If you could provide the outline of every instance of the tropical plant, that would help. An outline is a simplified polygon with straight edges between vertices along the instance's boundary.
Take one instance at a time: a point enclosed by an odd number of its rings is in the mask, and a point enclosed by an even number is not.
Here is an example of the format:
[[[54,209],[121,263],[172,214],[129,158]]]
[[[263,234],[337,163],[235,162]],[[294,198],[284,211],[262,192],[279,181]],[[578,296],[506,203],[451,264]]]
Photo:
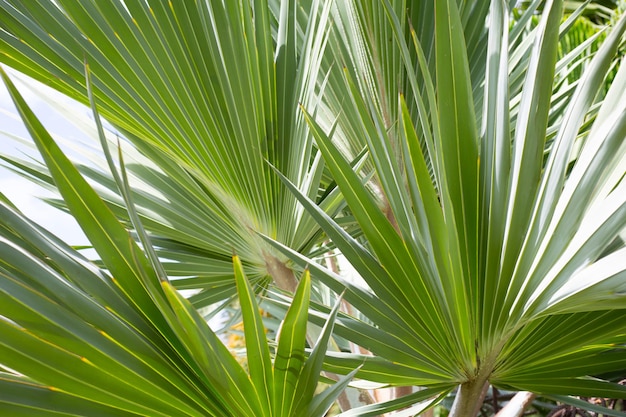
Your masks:
[[[245,327],[249,375],[189,302],[173,288],[156,257],[145,256],[113,215],[59,150],[7,81],[44,153],[58,163],[55,179],[68,204],[85,214],[84,224],[107,269],[97,268],[73,249],[24,217],[8,202],[0,202],[3,223],[0,228],[0,267],[3,285],[1,316],[3,365],[27,374],[16,374],[7,370],[0,372],[0,406],[4,415],[19,416],[87,415],[110,416],[192,416],[215,415],[246,416],[324,416],[357,370],[315,397],[317,385],[338,304],[308,358],[304,357],[310,285],[309,273],[302,277],[284,320],[273,365],[257,302],[238,257],[234,256],[234,271]]]
[[[13,415],[323,415],[340,393],[345,416],[374,416],[409,406],[398,415],[414,415],[456,390],[451,416],[475,416],[489,385],[513,391],[527,391],[578,404],[570,395],[626,398],[626,387],[600,377],[608,372],[626,369],[626,246],[619,236],[626,228],[626,70],[622,64],[606,93],[598,94],[615,63],[626,25],[622,16],[591,57],[582,45],[558,59],[558,43],[584,11],[584,5],[562,22],[563,1],[534,1],[512,22],[509,16],[517,1],[269,1],[50,0],[38,2],[0,0],[0,61],[91,107],[104,162],[102,169],[78,160],[74,167],[32,112],[3,70],[4,81],[43,159],[43,164],[4,155],[6,163],[35,182],[57,189],[61,198],[51,203],[75,216],[99,256],[92,262],[24,217],[7,201],[1,206],[0,323],[3,329],[0,409]],[[197,309],[209,306],[218,310],[238,299],[245,331],[248,372],[236,361]],[[388,402],[371,404],[341,391],[351,379],[399,388]],[[255,298],[257,291],[283,324],[276,341],[268,342]],[[330,253],[346,258],[363,282],[352,282],[320,262]],[[329,383],[333,374],[345,375],[316,397],[313,393],[320,378]],[[538,7],[543,7],[538,26],[526,30]],[[175,289],[195,289],[187,301]],[[582,75],[572,78],[572,69],[581,67]],[[99,115],[112,126],[106,132]]]

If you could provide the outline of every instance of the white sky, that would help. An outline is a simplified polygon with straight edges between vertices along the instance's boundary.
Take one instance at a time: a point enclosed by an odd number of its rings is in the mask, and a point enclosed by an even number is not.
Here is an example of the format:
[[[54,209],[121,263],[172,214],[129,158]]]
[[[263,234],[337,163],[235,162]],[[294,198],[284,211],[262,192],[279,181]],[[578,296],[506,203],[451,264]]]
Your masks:
[[[88,243],[82,232],[71,216],[51,207],[40,199],[40,197],[51,197],[53,194],[5,168],[2,163],[0,167],[0,190],[28,217],[62,238],[71,245],[82,245]],[[15,135],[31,142],[30,137],[14,107],[13,103],[4,84],[0,82],[0,155],[22,156],[26,153],[33,156],[39,156],[36,152],[8,136]],[[71,140],[79,140],[76,128],[61,117],[45,102],[16,78],[15,73],[7,71],[16,86],[47,129],[51,132]],[[66,106],[80,106],[60,94],[54,93],[55,98],[60,103]],[[51,90],[37,83],[35,88]]]

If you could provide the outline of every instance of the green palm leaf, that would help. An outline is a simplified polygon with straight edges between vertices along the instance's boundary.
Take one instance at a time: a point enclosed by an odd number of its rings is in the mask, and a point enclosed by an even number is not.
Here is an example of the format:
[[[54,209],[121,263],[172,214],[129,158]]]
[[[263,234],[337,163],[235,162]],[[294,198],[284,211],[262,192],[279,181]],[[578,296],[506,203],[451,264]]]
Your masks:
[[[384,115],[353,87],[350,102],[359,118],[374,168],[393,216],[380,207],[333,143],[338,131],[326,129],[310,116],[308,120],[326,162],[364,234],[365,246],[348,237],[337,224],[292,185],[288,185],[366,282],[379,302],[389,305],[393,312],[363,306],[364,295],[349,289],[345,297],[372,322],[337,326],[338,333],[380,357],[378,361],[366,360],[359,376],[393,384],[435,385],[424,380],[423,372],[439,382],[461,384],[453,414],[468,415],[485,382],[542,393],[601,395],[602,390],[623,399],[622,387],[589,378],[623,364],[624,350],[617,348],[624,340],[623,245],[609,249],[624,227],[623,138],[623,100],[617,101],[624,89],[619,72],[604,103],[596,97],[622,38],[625,20],[620,20],[570,93],[570,101],[557,118],[550,116],[561,11],[558,2],[544,12],[531,49],[515,125],[511,122],[509,97],[511,71],[508,62],[506,10],[502,2],[492,2],[488,69],[484,98],[484,127],[479,139],[475,134],[474,121],[454,116],[475,118],[463,39],[451,43],[450,35],[459,37],[454,1],[439,8],[435,64],[443,69],[436,73],[436,107],[417,96],[418,110],[428,103],[433,116],[433,145],[417,146],[422,123],[400,94],[398,125],[403,127],[404,153],[400,172],[393,164],[395,147],[389,139],[390,129],[377,128]],[[585,146],[572,164],[571,151],[593,103],[601,108],[584,139]],[[405,332],[382,324],[398,313],[404,326],[409,326],[420,341],[405,336]],[[335,370],[360,356],[351,355],[327,361]],[[390,348],[394,335],[404,342],[403,356]],[[311,264],[283,245],[276,245],[298,263]],[[326,282],[337,278],[311,266],[314,275]],[[546,147],[549,126],[557,132],[553,143]],[[384,360],[392,361],[398,369],[383,371]],[[428,161],[434,161],[433,180],[428,175]],[[610,321],[610,326],[598,328],[600,317]],[[573,329],[586,329],[583,335],[572,337]],[[414,368],[412,383],[408,378],[411,372],[401,367]]]
[[[56,408],[82,414],[102,411],[103,415],[135,415],[156,416],[177,415],[290,416],[297,406],[312,417],[324,415],[353,376],[352,372],[322,394],[314,396],[321,365],[333,326],[327,325],[309,360],[304,358],[310,278],[305,274],[285,319],[284,332],[278,341],[276,369],[272,367],[267,339],[252,289],[245,277],[239,257],[234,257],[235,272],[247,337],[249,375],[189,302],[176,291],[166,276],[161,276],[159,261],[150,254],[148,236],[141,237],[147,256],[139,249],[126,231],[62,152],[25,103],[9,79],[2,73],[6,84],[49,168],[55,182],[67,205],[100,255],[107,269],[101,271],[5,204],[0,205],[3,219],[0,242],[1,318],[3,364],[20,374],[8,374],[1,381],[14,396],[1,399],[0,408],[3,412],[23,413],[27,409],[38,415],[51,415]],[[125,177],[118,178],[124,196],[130,192]],[[304,387],[300,398],[294,395],[297,386]],[[46,393],[39,401],[34,401],[33,394]],[[131,219],[139,220],[131,207]],[[134,228],[142,234],[140,222]]]
[[[259,231],[305,252],[311,249],[319,230],[270,172],[266,159],[282,169],[309,197],[318,198],[324,166],[314,148],[297,103],[315,109],[319,102],[321,62],[326,42],[330,4],[314,1],[305,8],[309,17],[301,26],[295,1],[282,2],[278,11],[266,0],[240,4],[204,2],[109,2],[102,4],[91,1],[31,4],[5,1],[0,7],[4,29],[0,35],[6,62],[39,79],[46,73],[58,74],[49,85],[87,104],[81,66],[86,58],[93,80],[91,89],[100,113],[115,126],[118,135],[142,153],[127,165],[133,183],[149,183],[148,190],[133,186],[137,210],[148,233],[155,236],[160,255],[174,261],[184,247],[203,256],[206,270],[224,270],[233,248],[241,257],[255,281],[271,274],[282,289],[295,290],[293,275],[255,233]],[[175,273],[199,278],[182,282],[181,286],[222,291],[197,296],[193,303],[200,307],[235,294],[233,273],[215,276],[191,274],[186,269]],[[102,193],[121,220],[128,220],[110,173],[81,168],[90,178],[111,191]],[[327,211],[334,213],[338,208],[336,194],[326,200]],[[16,44],[14,35],[20,31],[22,40]]]
[[[563,20],[564,1],[533,1],[512,20],[513,1],[468,2],[451,0],[286,1],[24,1],[0,0],[0,61],[91,107],[97,126],[86,135],[102,144],[104,157],[73,165],[39,122],[3,71],[3,77],[44,163],[1,156],[17,172],[61,194],[51,203],[75,216],[101,258],[94,264],[19,214],[4,198],[0,208],[0,350],[3,368],[0,383],[11,395],[0,393],[1,410],[20,416],[98,412],[104,415],[324,415],[354,376],[389,386],[426,386],[426,390],[348,411],[343,415],[375,415],[411,406],[404,414],[424,408],[416,402],[431,399],[430,406],[459,385],[451,416],[472,416],[485,384],[551,395],[607,395],[626,399],[624,387],[597,377],[625,365],[626,251],[621,234],[626,228],[626,96],[626,68],[617,58],[626,28],[626,16],[560,57],[559,46],[585,10],[585,3]],[[244,325],[248,371],[244,370],[195,308],[218,304],[223,306],[238,298]],[[276,341],[268,341],[255,294],[264,290],[282,328]],[[361,285],[326,269],[320,262],[330,251],[346,258],[365,283]],[[321,370],[343,374],[335,384],[315,396]],[[355,350],[327,351],[328,344],[348,345]],[[317,343],[307,322],[323,327]],[[340,313],[336,294],[343,294],[347,310]],[[187,301],[175,289],[197,290]],[[590,45],[600,45],[591,57],[585,52]],[[70,114],[78,126],[87,123]]]

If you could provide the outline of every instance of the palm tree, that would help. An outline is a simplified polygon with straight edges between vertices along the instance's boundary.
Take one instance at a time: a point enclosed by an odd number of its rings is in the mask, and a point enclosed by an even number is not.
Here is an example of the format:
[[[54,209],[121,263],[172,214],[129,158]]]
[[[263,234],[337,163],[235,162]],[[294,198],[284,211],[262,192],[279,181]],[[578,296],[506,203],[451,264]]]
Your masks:
[[[568,395],[626,398],[626,387],[601,379],[603,373],[625,368],[626,248],[619,235],[626,227],[625,155],[626,117],[626,70],[622,64],[606,94],[598,96],[626,29],[626,18],[619,19],[592,59],[575,50],[557,61],[558,41],[584,9],[562,22],[563,1],[548,1],[534,30],[524,30],[541,1],[535,1],[511,24],[508,12],[517,2],[393,1],[108,1],[68,0],[33,2],[0,0],[0,61],[91,107],[96,127],[92,138],[102,144],[104,169],[69,160],[33,114],[3,70],[2,76],[45,163],[4,158],[12,167],[40,184],[56,187],[62,199],[52,202],[75,217],[100,257],[92,262],[20,214],[5,198],[1,206],[0,323],[3,329],[0,409],[13,415],[323,415],[352,378],[394,387],[423,387],[416,392],[399,390],[390,402],[363,405],[344,394],[344,415],[377,415],[406,407],[405,416],[435,404],[457,388],[452,416],[475,416],[488,384],[568,400]],[[238,299],[246,335],[247,368],[242,368],[196,309],[228,305]],[[347,258],[365,284],[356,284],[328,269],[320,261],[329,251]],[[284,322],[278,340],[268,342],[254,293]],[[326,376],[345,375],[318,396],[313,395],[323,368]],[[567,75],[584,60],[589,60],[580,79]],[[197,292],[186,300],[175,289],[193,289]]]

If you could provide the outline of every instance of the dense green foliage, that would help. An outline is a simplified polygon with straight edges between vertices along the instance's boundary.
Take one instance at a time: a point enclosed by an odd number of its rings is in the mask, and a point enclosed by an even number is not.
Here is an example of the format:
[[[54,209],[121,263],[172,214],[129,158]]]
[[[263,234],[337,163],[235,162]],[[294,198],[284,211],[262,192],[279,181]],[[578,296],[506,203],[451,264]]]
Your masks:
[[[564,1],[534,1],[511,18],[516,1],[394,0],[342,1],[84,0],[0,1],[0,62],[88,106],[93,116],[89,138],[103,150],[96,164],[68,156],[37,118],[3,69],[2,77],[42,159],[36,162],[3,155],[6,166],[59,193],[51,203],[75,217],[98,255],[93,261],[23,216],[4,196],[0,207],[0,412],[17,416],[323,416],[337,399],[346,416],[373,416],[408,407],[403,414],[411,416],[455,391],[451,416],[475,416],[486,387],[526,391],[574,402],[566,396],[626,397],[626,387],[611,380],[626,368],[626,246],[620,236],[626,229],[626,66],[618,65],[626,18],[615,19],[601,39],[595,35],[569,51],[562,47],[586,4],[563,19]],[[225,311],[235,305],[244,323],[245,366],[207,324],[207,311]],[[389,401],[376,402],[371,387],[422,387],[395,393]],[[360,279],[349,279],[326,257],[346,259]],[[257,297],[282,327],[262,319]],[[85,122],[78,113],[68,118],[77,125]],[[193,290],[187,299],[176,290]]]

